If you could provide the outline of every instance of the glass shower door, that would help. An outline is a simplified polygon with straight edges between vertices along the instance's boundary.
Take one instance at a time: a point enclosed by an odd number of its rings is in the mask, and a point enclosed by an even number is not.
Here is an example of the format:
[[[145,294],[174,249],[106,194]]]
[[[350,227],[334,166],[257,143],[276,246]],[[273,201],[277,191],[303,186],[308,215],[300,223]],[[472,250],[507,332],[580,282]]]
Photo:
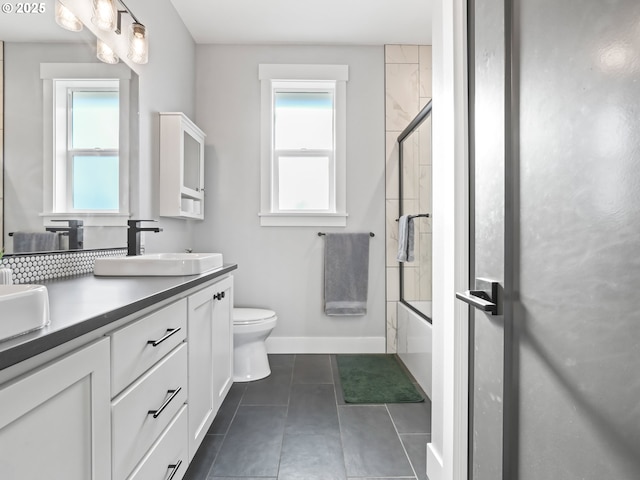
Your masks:
[[[400,159],[400,192],[399,215],[409,215],[413,224],[414,260],[400,263],[400,301],[429,321],[431,317],[432,281],[432,234],[430,213],[432,201],[431,168],[431,103],[429,103],[399,137]]]

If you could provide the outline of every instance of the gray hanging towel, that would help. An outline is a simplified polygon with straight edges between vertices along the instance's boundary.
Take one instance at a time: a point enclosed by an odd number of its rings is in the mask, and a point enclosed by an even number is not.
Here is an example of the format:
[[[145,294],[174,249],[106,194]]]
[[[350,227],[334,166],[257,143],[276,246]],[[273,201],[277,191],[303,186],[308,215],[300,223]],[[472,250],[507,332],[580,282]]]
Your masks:
[[[13,233],[13,253],[21,253],[47,251],[54,251],[60,249],[59,236],[58,232],[26,232],[18,231]]]
[[[332,316],[342,316],[365,315],[366,311],[368,286],[369,253],[370,233],[327,233],[325,239],[324,278],[325,313]]]
[[[398,221],[398,249],[397,258],[398,262],[412,262],[414,259],[414,219],[408,215],[402,215]]]

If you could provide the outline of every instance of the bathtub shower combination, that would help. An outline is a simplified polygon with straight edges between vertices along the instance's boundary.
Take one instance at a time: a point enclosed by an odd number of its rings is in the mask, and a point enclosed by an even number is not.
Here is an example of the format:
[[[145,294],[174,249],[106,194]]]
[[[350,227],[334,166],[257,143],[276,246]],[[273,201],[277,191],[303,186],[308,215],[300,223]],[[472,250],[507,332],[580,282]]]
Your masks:
[[[431,395],[432,337],[431,327],[432,273],[432,241],[431,218],[432,193],[431,176],[431,100],[418,114],[398,137],[399,151],[399,217],[408,216],[413,224],[413,260],[399,262],[400,296],[397,315],[398,323],[398,354],[429,397]]]

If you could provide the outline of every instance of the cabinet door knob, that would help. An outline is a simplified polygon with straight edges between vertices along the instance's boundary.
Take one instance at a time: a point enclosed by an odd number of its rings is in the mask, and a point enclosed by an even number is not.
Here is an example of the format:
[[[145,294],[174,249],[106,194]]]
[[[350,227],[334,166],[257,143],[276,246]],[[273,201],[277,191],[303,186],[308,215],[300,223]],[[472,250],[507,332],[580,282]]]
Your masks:
[[[158,417],[170,403],[179,393],[181,391],[181,387],[176,388],[178,389],[172,390],[170,390],[166,393],[171,394],[163,404],[156,410],[150,410],[149,409],[148,414],[153,415],[153,419],[158,418]]]

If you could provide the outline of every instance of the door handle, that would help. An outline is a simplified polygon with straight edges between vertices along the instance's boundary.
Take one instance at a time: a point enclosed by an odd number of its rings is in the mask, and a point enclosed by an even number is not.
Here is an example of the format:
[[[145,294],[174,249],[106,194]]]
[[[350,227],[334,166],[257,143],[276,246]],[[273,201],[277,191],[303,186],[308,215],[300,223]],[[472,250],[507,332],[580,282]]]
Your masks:
[[[456,292],[456,298],[457,298],[474,307],[486,312],[491,313],[491,315],[498,315],[498,291],[499,283],[491,280],[480,278],[476,278],[476,289],[463,292]]]

